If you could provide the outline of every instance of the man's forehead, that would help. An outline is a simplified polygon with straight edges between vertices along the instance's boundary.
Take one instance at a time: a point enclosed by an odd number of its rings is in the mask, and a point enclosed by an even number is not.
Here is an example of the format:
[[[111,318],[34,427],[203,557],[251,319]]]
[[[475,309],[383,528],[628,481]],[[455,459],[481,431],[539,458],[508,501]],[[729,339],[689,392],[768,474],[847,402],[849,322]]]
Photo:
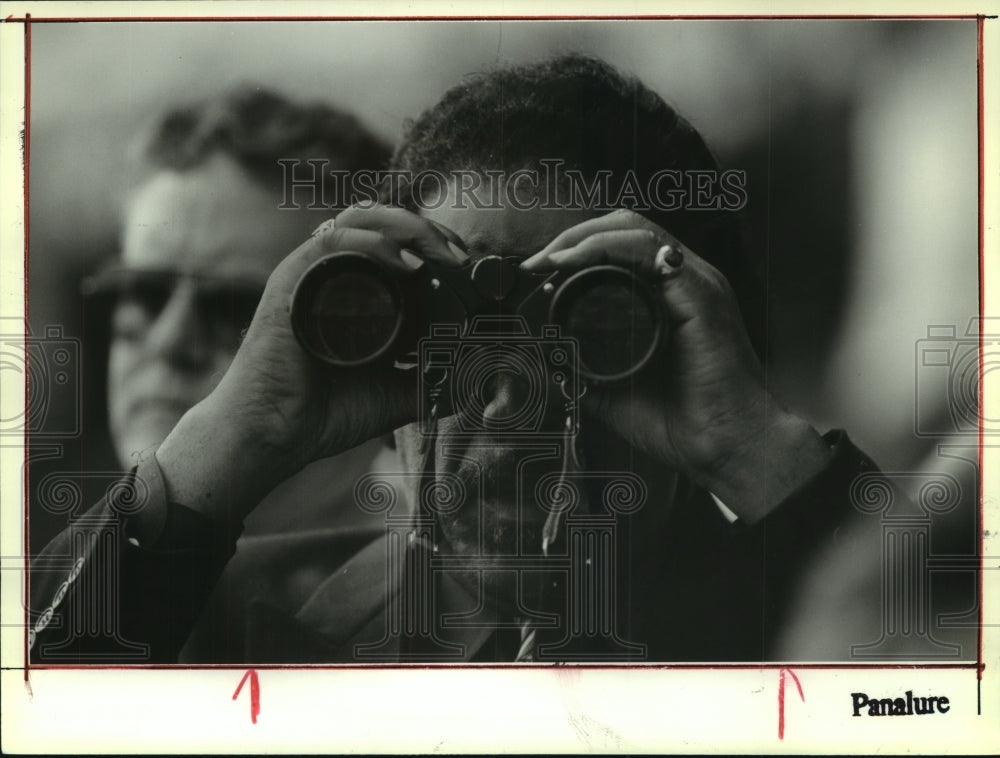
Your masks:
[[[474,257],[490,254],[527,257],[544,247],[563,231],[595,215],[580,207],[544,207],[545,194],[519,192],[510,203],[502,188],[498,196],[485,187],[473,192],[460,193],[452,183],[446,196],[426,205],[421,215],[449,228],[461,237]],[[471,194],[475,194],[477,202],[472,201]]]
[[[280,198],[253,181],[229,159],[218,157],[191,171],[160,171],[139,188],[126,209],[122,233],[122,262],[127,266],[206,273],[221,276],[266,277],[278,262],[308,233],[309,221],[300,214],[278,210]]]

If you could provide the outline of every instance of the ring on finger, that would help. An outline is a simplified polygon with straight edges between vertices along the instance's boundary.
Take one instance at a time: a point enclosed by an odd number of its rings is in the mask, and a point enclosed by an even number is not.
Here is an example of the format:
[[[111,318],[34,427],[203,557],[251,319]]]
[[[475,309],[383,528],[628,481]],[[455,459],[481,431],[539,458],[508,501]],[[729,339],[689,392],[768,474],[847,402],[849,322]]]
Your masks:
[[[658,250],[655,256],[654,263],[654,268],[661,278],[666,278],[674,275],[682,268],[684,261],[684,257],[682,252],[678,246],[670,244],[663,244]]]
[[[321,223],[312,233],[310,237],[318,237],[335,228],[335,218],[330,218]]]

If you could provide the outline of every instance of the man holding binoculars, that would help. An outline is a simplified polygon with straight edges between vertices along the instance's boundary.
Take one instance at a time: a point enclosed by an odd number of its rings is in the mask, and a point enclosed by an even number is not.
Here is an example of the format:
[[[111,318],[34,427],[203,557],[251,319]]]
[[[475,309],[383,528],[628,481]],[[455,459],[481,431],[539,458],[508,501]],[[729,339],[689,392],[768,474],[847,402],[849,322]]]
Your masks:
[[[136,477],[150,485],[147,505],[126,519],[120,544],[122,637],[149,644],[153,660],[175,660],[247,516],[264,494],[309,463],[393,430],[414,523],[435,525],[394,544],[392,532],[363,544],[335,534],[330,550],[343,552],[343,568],[320,580],[305,606],[281,608],[281,598],[264,598],[274,610],[258,626],[233,632],[233,657],[250,662],[385,660],[763,660],[772,654],[801,570],[849,513],[852,478],[873,465],[839,432],[823,436],[771,397],[753,342],[755,296],[731,211],[724,208],[606,210],[606,196],[621,199],[662,169],[703,176],[717,167],[699,134],[647,87],[592,59],[573,55],[467,79],[410,125],[392,167],[412,177],[431,168],[449,179],[434,192],[405,181],[396,202],[356,204],[322,225],[275,269],[233,363],[213,393],[184,416],[157,451],[139,464]],[[577,549],[566,525],[576,516],[610,524],[598,478],[625,471],[642,491],[638,508],[620,510],[601,545]],[[509,186],[514,173],[538,169],[546,159],[560,159],[608,194],[587,200],[559,181]],[[518,202],[498,202],[461,183],[471,170],[502,185]],[[415,602],[429,608],[424,627],[396,606]],[[577,481],[572,508],[559,499]],[[43,577],[42,596],[56,587]],[[404,620],[400,634],[386,619]]]

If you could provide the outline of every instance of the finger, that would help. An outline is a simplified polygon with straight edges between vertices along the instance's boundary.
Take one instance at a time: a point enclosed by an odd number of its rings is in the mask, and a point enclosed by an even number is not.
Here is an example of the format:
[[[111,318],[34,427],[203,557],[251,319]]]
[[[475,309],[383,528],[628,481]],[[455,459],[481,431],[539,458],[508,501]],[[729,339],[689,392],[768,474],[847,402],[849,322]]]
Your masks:
[[[464,241],[452,230],[445,225],[431,219],[424,219],[431,224],[447,238],[449,242],[455,245],[468,257],[468,247]]]
[[[720,272],[694,252],[680,246],[662,246],[654,258],[654,271],[658,273],[660,289],[667,312],[673,323],[680,324],[697,317],[714,319],[723,316],[732,316],[734,312],[739,321],[738,307],[728,282]]]
[[[659,289],[672,322],[681,323],[718,307],[728,297],[729,289],[725,278],[712,266],[690,249],[678,241],[663,243],[661,237],[649,229],[632,229],[601,232],[591,235],[574,247],[550,253],[546,259],[537,261],[531,270],[555,270],[571,272],[598,265],[616,265],[627,269]]]
[[[290,292],[304,272],[316,261],[330,252],[323,243],[320,235],[314,235],[302,243],[284,258],[272,272],[269,278],[265,293],[265,299],[270,292]]]
[[[441,231],[440,226],[404,209],[381,205],[366,208],[351,206],[336,217],[336,229],[348,228],[365,229],[379,232],[402,248],[408,249],[422,258],[450,266],[460,265],[469,258],[462,248]]]
[[[545,259],[537,259],[531,267],[526,260],[521,266],[535,271],[555,270],[574,271],[597,265],[615,265],[630,269],[639,276],[647,276],[654,280],[668,279],[676,275],[685,268],[693,269],[702,277],[714,282],[724,281],[724,277],[710,264],[681,242],[663,232],[633,228],[601,232],[592,235],[574,247],[550,253]]]
[[[297,247],[276,267],[269,278],[266,290],[281,293],[290,293],[310,266],[317,261],[333,252],[342,251],[351,251],[367,254],[384,265],[390,270],[405,274],[412,273],[413,269],[402,260],[400,248],[373,231],[333,229],[327,228],[321,233],[311,237]]]
[[[316,237],[325,250],[329,252],[352,252],[361,253],[377,261],[393,271],[406,274],[411,273],[422,262],[379,231],[365,229],[336,227],[325,231]]]
[[[575,246],[549,253],[544,259],[535,256],[522,264],[523,268],[533,271],[545,271],[549,270],[572,271],[599,265],[617,265],[634,271],[639,275],[653,276],[655,252],[660,245],[657,235],[650,230],[640,229],[626,229],[600,232],[588,236]]]
[[[540,251],[525,261],[529,269],[547,258],[553,253],[577,246],[590,236],[601,232],[630,229],[645,229],[662,235],[665,239],[671,237],[658,226],[639,214],[622,209],[579,223],[565,230],[558,235]]]

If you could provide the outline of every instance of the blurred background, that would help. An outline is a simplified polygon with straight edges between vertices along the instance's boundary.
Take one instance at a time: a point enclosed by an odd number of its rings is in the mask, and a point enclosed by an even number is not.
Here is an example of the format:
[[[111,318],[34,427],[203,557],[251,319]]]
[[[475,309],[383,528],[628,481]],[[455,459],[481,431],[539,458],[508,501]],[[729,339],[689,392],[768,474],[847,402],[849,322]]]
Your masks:
[[[705,136],[725,167],[748,171],[747,229],[767,275],[772,388],[782,400],[824,430],[840,426],[887,471],[950,471],[962,485],[962,505],[937,518],[933,550],[968,554],[976,546],[974,442],[953,412],[954,357],[975,344],[965,331],[978,312],[976,28],[974,21],[707,21],[448,22],[114,23],[37,24],[32,27],[30,326],[37,340],[53,325],[82,342],[79,405],[75,388],[50,394],[46,428],[69,428],[78,409],[83,435],[64,439],[39,434],[32,442],[31,482],[34,486],[50,471],[107,471],[115,467],[105,425],[101,335],[77,295],[80,278],[116,252],[119,209],[134,187],[128,160],[134,136],[169,105],[210,95],[232,85],[260,83],[299,98],[326,100],[349,109],[389,140],[398,139],[403,124],[468,72],[570,50],[593,53],[638,76],[680,110]],[[31,544],[36,551],[67,521],[65,513],[32,507]],[[924,367],[921,355],[929,343],[952,351],[943,362]],[[838,575],[843,567],[818,568],[817,583]],[[928,326],[947,328],[928,343]]]

